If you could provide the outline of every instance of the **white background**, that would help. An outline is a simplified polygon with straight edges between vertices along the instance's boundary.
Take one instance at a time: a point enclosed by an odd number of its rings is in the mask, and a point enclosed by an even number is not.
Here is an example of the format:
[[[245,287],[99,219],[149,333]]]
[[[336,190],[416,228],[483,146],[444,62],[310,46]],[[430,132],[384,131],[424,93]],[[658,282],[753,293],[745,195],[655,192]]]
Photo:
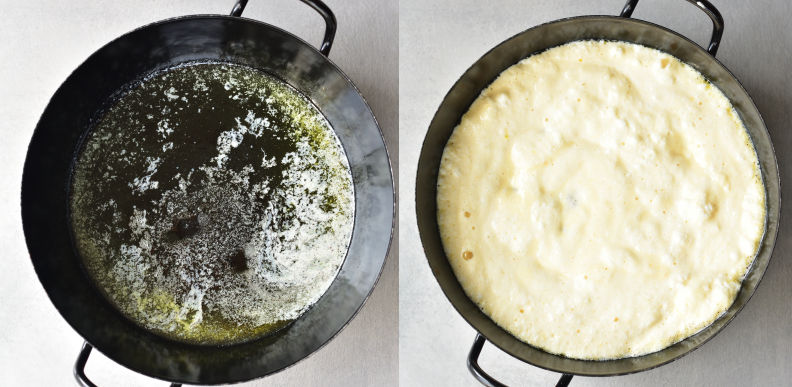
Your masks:
[[[401,105],[399,110],[401,175],[400,296],[400,383],[406,386],[477,386],[465,367],[466,356],[474,337],[474,332],[446,300],[430,271],[418,239],[414,208],[414,180],[420,146],[431,118],[446,92],[466,69],[489,49],[515,34],[535,25],[566,17],[591,14],[619,14],[624,0],[581,1],[563,0],[528,1],[524,0],[492,1],[470,0],[400,0],[400,50],[399,73]],[[572,386],[707,386],[790,385],[792,373],[792,263],[788,259],[792,241],[789,226],[791,205],[787,202],[774,255],[764,279],[753,298],[735,320],[710,342],[682,359],[657,369],[629,376],[608,378],[573,378]],[[792,75],[792,34],[788,26],[792,8],[788,1],[752,1],[712,0],[725,17],[725,30],[717,56],[741,81],[762,113],[774,142],[783,180],[788,181],[792,159],[788,154],[792,137]],[[641,0],[633,16],[667,26],[702,44],[708,43],[711,25],[707,16],[683,0]],[[480,359],[483,369],[510,385],[545,386],[555,385],[558,375],[515,360],[487,343]],[[783,195],[788,201],[792,195],[787,182]]]
[[[109,41],[139,26],[166,18],[190,14],[229,13],[235,0],[107,1],[0,1],[0,212],[0,386],[73,386],[72,367],[83,341],[61,317],[49,301],[35,274],[26,249],[21,227],[20,200],[21,173],[27,146],[38,118],[52,95],[68,74],[93,52]],[[376,290],[356,318],[329,344],[307,359],[281,373],[246,385],[255,386],[337,386],[360,385],[393,386],[398,382],[397,295],[398,250],[394,245]],[[367,99],[382,127],[397,172],[398,146],[397,124],[398,100],[397,3],[388,0],[351,2],[340,0],[325,0],[337,15],[338,29],[330,57],[356,84]],[[321,40],[325,26],[320,16],[297,0],[251,0],[243,15],[279,26],[315,44]],[[85,371],[99,386],[167,386],[163,382],[143,377],[125,369],[93,351]]]

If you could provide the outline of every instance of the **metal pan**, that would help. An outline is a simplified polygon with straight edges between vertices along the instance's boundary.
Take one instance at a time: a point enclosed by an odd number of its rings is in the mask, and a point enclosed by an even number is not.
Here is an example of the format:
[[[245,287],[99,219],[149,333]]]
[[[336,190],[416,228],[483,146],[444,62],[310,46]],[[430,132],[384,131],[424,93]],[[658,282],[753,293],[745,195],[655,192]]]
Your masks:
[[[770,260],[777,234],[780,212],[780,178],[772,143],[762,118],[750,97],[736,78],[715,57],[723,30],[723,20],[719,12],[706,0],[688,0],[712,18],[713,33],[707,50],[673,31],[651,23],[630,18],[638,0],[629,0],[619,16],[585,16],[558,20],[529,29],[503,42],[485,54],[464,73],[446,95],[429,126],[420,155],[416,180],[416,212],[420,237],[432,272],[448,299],[467,322],[479,332],[468,357],[468,368],[479,381],[488,386],[503,386],[479,367],[477,360],[485,340],[518,359],[538,367],[564,374],[558,384],[567,385],[573,375],[600,376],[620,375],[644,371],[678,359],[703,344],[724,328],[748,301],[758,285]],[[467,297],[450,267],[442,246],[436,216],[436,183],[443,149],[452,132],[473,101],[502,71],[528,56],[565,43],[585,39],[601,39],[631,42],[654,48],[673,55],[698,70],[727,96],[745,124],[757,153],[766,193],[766,207],[765,232],[754,260],[731,307],[713,323],[698,333],[658,352],[636,357],[603,361],[578,360],[548,353],[520,341],[498,326]]]
[[[247,0],[239,0],[230,15],[197,15],[165,20],[142,27],[112,41],[93,54],[71,74],[55,93],[41,117],[29,145],[22,181],[22,216],[25,238],[35,270],[50,299],[63,317],[87,342],[75,367],[75,375],[82,386],[93,386],[82,370],[93,346],[121,365],[148,376],[179,383],[202,384],[230,383],[258,378],[284,369],[317,350],[335,336],[353,317],[371,292],[382,269],[392,234],[395,198],[389,159],[379,127],[371,110],[351,80],[327,58],[334,38],[336,22],[331,10],[319,0],[301,0],[323,16],[326,26],[323,42],[319,51],[292,34],[267,24],[240,17]],[[355,226],[346,259],[333,283],[321,299],[294,323],[273,335],[247,343],[222,347],[201,346],[178,343],[150,333],[123,317],[93,286],[83,271],[70,234],[68,186],[79,141],[90,125],[90,120],[116,90],[145,75],[184,62],[205,60],[235,63],[259,69],[280,78],[308,97],[324,115],[342,142],[352,171],[355,194]]]

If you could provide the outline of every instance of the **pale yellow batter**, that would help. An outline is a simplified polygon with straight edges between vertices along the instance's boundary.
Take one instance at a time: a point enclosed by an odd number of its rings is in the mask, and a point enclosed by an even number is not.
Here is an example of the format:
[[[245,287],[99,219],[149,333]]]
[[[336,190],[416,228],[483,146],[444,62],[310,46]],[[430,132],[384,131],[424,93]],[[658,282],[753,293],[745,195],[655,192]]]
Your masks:
[[[438,219],[444,247],[455,274],[470,298],[495,322],[521,340],[552,353],[583,359],[607,359],[634,356],[657,351],[706,327],[731,305],[764,232],[765,196],[756,155],[742,123],[725,96],[688,65],[667,54],[642,46],[620,42],[582,41],[560,46],[530,57],[504,71],[474,102],[452,134],[443,154],[438,181]]]

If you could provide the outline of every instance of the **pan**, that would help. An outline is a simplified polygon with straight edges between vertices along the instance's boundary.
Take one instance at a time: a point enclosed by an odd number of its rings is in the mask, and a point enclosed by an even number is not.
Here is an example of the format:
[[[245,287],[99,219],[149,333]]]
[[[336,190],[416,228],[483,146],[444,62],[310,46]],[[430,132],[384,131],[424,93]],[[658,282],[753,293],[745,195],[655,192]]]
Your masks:
[[[568,385],[573,375],[602,376],[622,375],[648,370],[673,361],[691,352],[721,331],[746,304],[756,289],[769,263],[777,235],[780,212],[780,177],[771,139],[759,112],[748,94],[733,74],[715,58],[723,30],[723,20],[718,10],[706,0],[688,0],[712,19],[713,31],[709,45],[705,49],[673,31],[655,24],[630,18],[639,0],[629,0],[619,16],[586,16],[563,19],[543,24],[520,33],[496,46],[474,63],[451,88],[440,105],[427,131],[419,158],[416,182],[416,213],[420,238],[431,270],[446,296],[461,316],[478,332],[468,357],[468,368],[477,380],[487,386],[503,386],[498,380],[485,372],[477,363],[484,343],[488,341],[512,356],[532,365],[563,374],[557,385]],[[439,167],[444,147],[454,129],[471,104],[488,85],[503,71],[526,57],[569,42],[589,39],[625,41],[651,47],[670,54],[695,68],[726,95],[743,121],[757,153],[766,194],[766,208],[765,231],[754,260],[731,307],[710,325],[699,332],[660,351],[636,357],[602,361],[577,360],[549,353],[522,342],[498,326],[467,297],[454,274],[443,250],[437,221],[436,188]]]
[[[51,98],[36,127],[29,146],[23,172],[21,207],[24,233],[31,260],[42,285],[59,313],[86,342],[73,371],[81,386],[94,386],[83,371],[91,349],[95,348],[117,363],[142,374],[175,383],[206,384],[231,383],[259,378],[286,368],[319,349],[336,335],[354,316],[372,291],[381,272],[391,239],[395,202],[390,162],[379,126],[367,103],[353,83],[328,57],[336,31],[336,20],[331,10],[319,0],[301,0],[321,15],[326,25],[323,42],[318,50],[295,36],[274,26],[241,17],[247,0],[238,0],[230,15],[195,15],[165,20],[142,27],[117,38],[94,53],[69,76]],[[319,300],[298,319],[277,333],[246,343],[222,346],[204,346],[177,342],[151,333],[122,316],[94,287],[84,271],[73,240],[68,217],[70,180],[80,142],[97,113],[111,96],[125,86],[147,75],[182,64],[211,61],[242,65],[266,72],[290,85],[313,103],[329,123],[344,148],[352,174],[355,197],[354,227],[346,258],[333,282]]]

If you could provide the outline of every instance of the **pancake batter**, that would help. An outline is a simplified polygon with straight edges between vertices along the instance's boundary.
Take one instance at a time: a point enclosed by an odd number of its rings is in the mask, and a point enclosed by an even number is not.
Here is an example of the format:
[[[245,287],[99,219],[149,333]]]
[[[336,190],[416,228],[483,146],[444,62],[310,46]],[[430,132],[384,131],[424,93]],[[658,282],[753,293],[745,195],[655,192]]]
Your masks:
[[[670,55],[642,46],[622,42],[580,41],[549,49],[508,68],[478,97],[451,136],[443,154],[438,181],[438,220],[444,247],[453,270],[468,296],[495,322],[521,340],[552,353],[580,359],[608,359],[628,357],[658,351],[708,326],[731,305],[764,233],[765,195],[755,152],[742,122],[726,97],[692,68]]]

